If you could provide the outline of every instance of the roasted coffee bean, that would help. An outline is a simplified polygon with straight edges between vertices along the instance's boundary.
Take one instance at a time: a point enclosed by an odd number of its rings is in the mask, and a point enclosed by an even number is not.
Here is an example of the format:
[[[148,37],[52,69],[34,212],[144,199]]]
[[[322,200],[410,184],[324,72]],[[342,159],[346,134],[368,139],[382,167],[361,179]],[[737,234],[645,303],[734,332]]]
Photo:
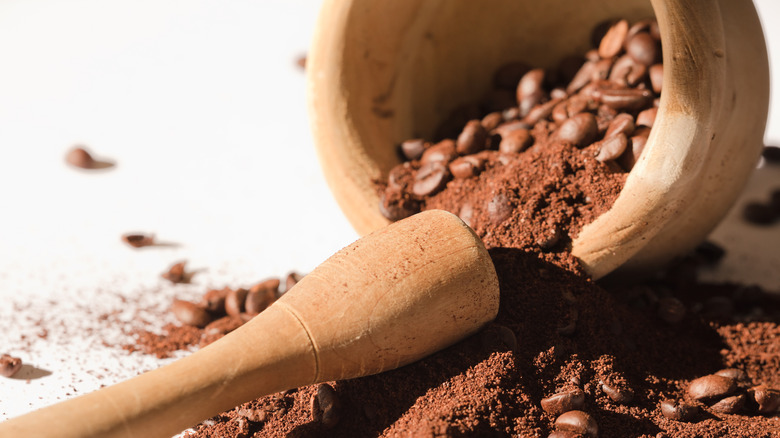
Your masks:
[[[711,241],[704,241],[695,248],[694,252],[697,258],[702,262],[710,265],[718,263],[725,255],[725,250],[719,245]]]
[[[765,160],[770,163],[780,163],[780,147],[776,146],[765,146],[762,151],[762,155]]]
[[[518,119],[520,116],[519,112],[519,108],[515,106],[515,107],[505,109],[501,113],[504,121],[510,121]]]
[[[155,243],[154,236],[150,235],[140,234],[125,234],[121,237],[123,241],[132,247],[139,248],[149,246],[153,246]]]
[[[559,124],[574,116],[587,110],[588,108],[588,103],[587,99],[579,95],[575,95],[570,98],[560,102],[553,108],[552,115],[552,120]]]
[[[627,137],[631,136],[635,129],[634,117],[627,113],[620,113],[613,118],[605,134],[605,137],[610,137],[622,133]]]
[[[225,309],[227,314],[233,316],[240,316],[244,312],[246,299],[248,293],[247,289],[239,288],[237,289],[231,290],[227,293],[225,301]]]
[[[743,371],[739,369],[735,368],[728,368],[726,369],[722,369],[713,374],[720,376],[732,379],[738,382],[744,382],[748,380],[747,374]]]
[[[648,71],[653,90],[656,94],[660,94],[662,90],[663,82],[663,64],[655,64],[649,67]]]
[[[403,162],[393,167],[389,172],[387,178],[388,184],[388,188],[393,189],[403,189],[406,187],[406,183],[413,178],[413,168],[410,162]]]
[[[583,435],[574,432],[559,430],[555,431],[554,431],[548,435],[548,438],[581,438]]]
[[[604,36],[599,43],[598,50],[600,57],[605,58],[610,58],[615,56],[620,52],[623,47],[624,42],[630,26],[626,20],[620,20],[609,28]]]
[[[761,225],[768,225],[773,223],[777,218],[774,209],[771,205],[757,202],[751,202],[744,206],[742,213],[745,220],[754,224]]]
[[[68,151],[65,158],[66,162],[72,166],[84,169],[92,169],[95,165],[95,161],[89,152],[83,148],[78,146],[74,147]]]
[[[533,142],[530,132],[526,129],[517,129],[515,130],[509,131],[501,137],[501,141],[498,149],[500,153],[508,154],[511,153],[520,153],[530,147]]]
[[[614,62],[610,59],[603,59],[596,62],[593,69],[591,79],[593,81],[602,81],[607,80],[613,67]]]
[[[299,282],[300,282],[304,275],[296,272],[290,272],[287,276],[285,282],[285,293],[291,289]]]
[[[416,173],[412,191],[415,195],[421,197],[434,194],[443,189],[450,178],[450,174],[446,165],[441,162],[431,162],[422,166]]]
[[[517,99],[521,117],[527,115],[533,107],[540,103],[545,94],[542,87],[545,77],[545,73],[543,69],[533,69],[523,76],[517,86]]]
[[[672,297],[665,297],[660,299],[658,303],[657,314],[660,319],[670,324],[676,324],[680,322],[684,319],[686,312],[686,307],[679,299]]]
[[[184,324],[203,328],[211,321],[211,316],[207,310],[203,307],[191,302],[177,299],[174,299],[171,310],[178,321]]]
[[[653,65],[657,60],[659,52],[659,47],[658,42],[647,33],[639,32],[626,41],[626,53],[639,63],[648,66]]]
[[[648,68],[643,64],[637,63],[634,59],[627,55],[624,55],[615,62],[609,74],[609,80],[625,86],[636,86],[646,77]]]
[[[596,68],[596,63],[599,61],[586,61],[581,67],[566,87],[566,91],[568,94],[572,94],[576,93],[591,82],[592,78],[597,75]]]
[[[419,212],[419,206],[411,200],[404,197],[400,189],[388,186],[387,189],[380,194],[379,207],[380,213],[389,220],[394,221],[400,220]]]
[[[759,385],[748,390],[748,396],[757,404],[757,412],[763,414],[769,414],[777,412],[780,410],[780,390],[769,387],[765,385]]]
[[[568,142],[576,146],[581,147],[586,146],[593,142],[597,134],[597,124],[595,116],[589,113],[580,113],[561,124],[556,133],[557,139],[564,142]]]
[[[598,436],[598,426],[595,420],[588,413],[578,410],[572,410],[561,415],[555,420],[554,427],[558,430],[577,433],[594,438]]]
[[[585,396],[584,392],[580,388],[575,388],[570,390],[559,392],[541,400],[541,406],[543,410],[549,414],[557,416],[569,411],[579,410],[584,406]]]
[[[532,126],[522,121],[518,120],[514,121],[503,123],[493,131],[503,137],[507,136],[511,132],[520,129],[531,130]]]
[[[637,34],[643,32],[650,34],[652,37],[658,41],[660,41],[660,33],[656,19],[644,19],[646,20],[641,20],[635,23],[629,28],[626,39],[626,42],[632,37]]]
[[[504,117],[502,112],[493,112],[488,114],[482,118],[481,123],[484,129],[489,132],[494,130],[496,128],[502,123],[504,122]]]
[[[549,101],[542,103],[533,107],[523,119],[523,121],[531,125],[535,124],[541,120],[549,117],[553,110],[556,105],[561,102],[561,99],[554,99]]]
[[[495,226],[500,224],[510,217],[514,209],[513,204],[508,196],[504,193],[498,193],[488,202],[487,209],[488,216],[490,220]]]
[[[495,87],[505,89],[511,91],[515,91],[521,78],[531,69],[527,64],[520,62],[514,62],[503,65],[497,69],[493,77],[493,83]]]
[[[548,251],[552,249],[557,246],[563,236],[562,231],[558,227],[554,227],[542,233],[537,237],[536,244],[540,249],[544,251]]]
[[[401,143],[400,147],[403,157],[407,160],[416,160],[420,159],[425,151],[426,147],[424,139],[410,139],[405,141]]]
[[[688,389],[689,395],[696,400],[708,400],[720,398],[730,395],[738,388],[735,380],[726,377],[715,375],[708,375],[696,379],[690,382]]]
[[[167,272],[161,274],[162,278],[166,279],[170,281],[175,284],[181,283],[185,283],[189,282],[189,275],[186,273],[185,268],[186,262],[180,262],[171,266]]]
[[[318,385],[316,394],[311,397],[311,411],[313,420],[319,422],[326,428],[330,429],[337,425],[341,416],[341,403],[333,387],[326,383],[323,383]]]
[[[734,414],[739,413],[743,409],[745,405],[747,400],[747,396],[743,394],[727,397],[719,401],[711,406],[710,409],[714,412],[726,414]]]
[[[699,410],[698,406],[682,401],[665,400],[660,403],[661,411],[664,417],[677,421],[683,421],[685,422],[693,420],[698,414]]]
[[[482,125],[480,120],[470,120],[465,126],[463,130],[458,137],[456,144],[456,152],[462,155],[473,154],[485,149],[488,133]]]
[[[11,377],[15,375],[21,368],[23,364],[21,359],[7,354],[2,354],[0,357],[0,376]]]
[[[636,89],[597,89],[594,93],[594,97],[601,102],[618,111],[632,111],[639,110],[646,107],[652,103],[652,93],[650,90]]]
[[[472,155],[468,155],[468,156],[457,158],[449,164],[449,169],[454,178],[469,178],[477,175],[481,171],[481,167],[484,163],[484,161]]]
[[[251,287],[247,294],[245,302],[245,312],[250,315],[257,315],[275,302],[279,295],[278,288],[281,280],[273,278],[257,284]]]
[[[458,213],[458,217],[467,225],[471,227],[473,226],[472,219],[473,221],[473,206],[469,202],[465,202],[461,207]]]
[[[421,158],[421,164],[425,165],[434,162],[442,162],[447,163],[458,157],[455,141],[449,139],[445,139],[429,147],[423,154]]]
[[[618,134],[610,136],[596,143],[597,149],[595,156],[596,161],[604,162],[614,160],[621,156],[625,151],[628,145],[628,140],[623,133],[618,133]]]
[[[632,402],[634,398],[634,392],[629,388],[622,387],[604,382],[600,382],[601,389],[610,399],[619,404],[628,404]]]
[[[632,136],[630,139],[630,144],[626,149],[626,150],[617,160],[621,167],[629,172],[639,159],[644,149],[647,142],[647,137],[641,136]]]
[[[214,314],[225,314],[225,300],[230,289],[226,288],[221,289],[216,289],[210,290],[204,295],[199,304],[202,307]]]

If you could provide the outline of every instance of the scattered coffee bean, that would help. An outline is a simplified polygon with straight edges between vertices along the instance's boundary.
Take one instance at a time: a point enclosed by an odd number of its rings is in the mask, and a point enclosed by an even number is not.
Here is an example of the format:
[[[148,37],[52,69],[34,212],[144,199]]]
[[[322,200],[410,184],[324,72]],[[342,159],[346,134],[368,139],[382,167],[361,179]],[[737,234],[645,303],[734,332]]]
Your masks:
[[[425,145],[425,141],[422,139],[411,139],[405,141],[401,143],[400,147],[402,155],[408,160],[417,160],[421,158],[426,149]]]
[[[155,244],[154,236],[150,235],[140,234],[125,234],[122,236],[122,240],[129,245],[135,248],[139,248],[143,247],[152,246]]]
[[[639,110],[652,102],[652,93],[650,90],[636,89],[597,89],[594,93],[594,97],[608,106],[616,110],[633,111]]]
[[[698,414],[699,410],[698,406],[683,401],[665,400],[660,403],[661,411],[664,417],[677,421],[683,421],[685,422],[693,420]]]
[[[211,320],[211,316],[205,308],[194,303],[187,301],[178,299],[174,299],[171,309],[174,315],[181,323],[197,327],[205,327]]]
[[[545,77],[545,73],[543,69],[533,69],[528,72],[522,77],[517,86],[517,100],[519,107],[521,117],[525,117],[533,107],[540,103],[544,95],[542,87]]]
[[[221,314],[225,313],[225,300],[231,289],[227,288],[218,289],[209,290],[203,297],[199,305],[214,314]]]
[[[388,189],[381,193],[379,205],[380,213],[386,218],[391,221],[398,221],[419,212],[419,207],[410,200],[403,197],[401,190],[388,187]],[[397,199],[394,201],[391,199]]]
[[[530,133],[527,129],[515,129],[502,136],[498,148],[499,152],[507,154],[510,153],[519,153],[531,146],[533,139]]]
[[[470,120],[464,127],[456,142],[456,152],[462,155],[472,154],[485,149],[487,138],[487,132],[482,125],[480,120]]]
[[[609,74],[609,80],[617,84],[625,86],[635,86],[646,77],[648,69],[645,65],[638,63],[628,55],[623,55],[614,64]]]
[[[744,382],[748,381],[748,377],[746,373],[740,369],[734,368],[729,368],[725,369],[722,369],[713,374],[720,376],[728,378],[738,382]]]
[[[557,416],[570,411],[579,410],[584,406],[585,396],[584,392],[578,388],[560,392],[559,392],[541,400],[541,406],[543,410],[549,414]]]
[[[765,385],[759,385],[748,390],[748,396],[757,404],[757,412],[763,414],[771,414],[780,411],[780,390],[768,387]]]
[[[608,397],[615,402],[619,404],[628,404],[632,402],[634,398],[634,392],[629,388],[622,387],[617,385],[609,384],[604,382],[600,382],[601,388]]]
[[[464,156],[456,159],[449,164],[449,169],[454,178],[469,178],[477,175],[482,170],[481,168],[485,160],[481,160],[474,156]]]
[[[635,129],[635,125],[633,116],[627,113],[620,113],[612,119],[605,134],[605,139],[619,134],[623,134],[628,137],[632,135]]]
[[[743,394],[738,394],[740,395],[730,396],[722,399],[711,406],[710,409],[714,412],[725,414],[735,414],[740,412],[744,407],[747,400],[747,396]]]
[[[500,124],[504,122],[504,117],[502,112],[493,112],[488,114],[482,118],[481,123],[484,129],[489,132],[497,128]]]
[[[305,276],[296,272],[290,272],[287,276],[285,282],[285,293],[291,289]]]
[[[658,60],[659,48],[658,42],[647,33],[638,33],[626,41],[626,53],[639,63],[649,66],[653,65]]]
[[[9,377],[13,377],[21,368],[23,364],[21,359],[7,354],[2,354],[0,357],[0,376]]]
[[[94,168],[95,161],[89,152],[82,147],[77,146],[69,150],[65,158],[66,162],[72,166],[83,169],[90,169]]]
[[[595,116],[589,113],[579,113],[565,122],[558,128],[557,135],[558,140],[571,143],[576,146],[581,147],[588,145],[594,140],[597,134],[597,124]]]
[[[662,90],[663,82],[663,64],[655,64],[650,66],[648,70],[649,75],[652,86],[653,91],[658,94],[660,94]]]
[[[420,161],[424,165],[435,162],[442,162],[447,163],[455,159],[458,155],[456,151],[456,145],[454,141],[450,139],[446,139],[437,143],[430,147],[424,152]]]
[[[493,224],[500,224],[510,217],[514,209],[510,198],[504,193],[498,193],[490,200],[487,206],[488,217]]]
[[[320,422],[326,428],[330,429],[337,425],[341,416],[341,405],[335,390],[328,383],[324,383],[317,386],[317,393],[312,396],[311,401],[311,414],[314,421]]]
[[[598,53],[601,58],[611,58],[617,55],[623,47],[624,42],[630,26],[626,20],[620,20],[609,28],[604,36],[601,40],[598,47]]]
[[[446,165],[441,162],[431,162],[424,165],[417,171],[412,189],[412,192],[417,196],[421,197],[434,194],[443,189],[450,178],[450,174]]]
[[[246,296],[245,303],[245,312],[248,314],[253,316],[258,314],[264,310],[276,301],[278,297],[278,289],[280,282],[278,279],[270,279],[252,286],[249,290]]]
[[[762,152],[762,155],[765,160],[770,163],[780,163],[780,147],[776,146],[765,146]]]
[[[180,262],[171,266],[167,272],[161,274],[162,278],[166,279],[175,284],[182,283],[188,283],[190,279],[190,275],[185,271],[186,262]]]
[[[623,132],[618,134],[606,137],[602,140],[596,143],[595,143],[597,150],[596,149],[595,159],[601,162],[611,161],[616,159],[624,153],[628,145],[628,140]]]
[[[679,299],[672,297],[664,297],[659,300],[657,312],[659,318],[670,324],[676,324],[680,322],[684,319],[686,312],[686,307]]]
[[[245,304],[248,293],[248,290],[242,288],[238,288],[229,291],[226,296],[225,301],[225,310],[228,315],[235,316],[240,316],[245,310]]]
[[[581,434],[593,438],[598,437],[598,426],[595,420],[588,413],[578,410],[572,410],[560,415],[555,421],[554,425],[557,430],[566,431]]]
[[[773,223],[777,217],[773,208],[772,205],[755,202],[746,204],[742,212],[745,220],[754,224],[763,225],[768,225]]]
[[[690,382],[688,389],[690,396],[696,400],[708,400],[725,397],[733,393],[737,388],[735,380],[725,377],[717,375],[708,375],[696,379]]]
[[[533,125],[544,119],[545,119],[551,115],[554,109],[558,104],[562,103],[562,99],[554,99],[537,105],[533,107],[523,119],[523,122]]]
[[[652,127],[654,123],[657,113],[657,108],[650,108],[640,112],[637,116],[636,121],[636,125],[639,125],[648,127]]]

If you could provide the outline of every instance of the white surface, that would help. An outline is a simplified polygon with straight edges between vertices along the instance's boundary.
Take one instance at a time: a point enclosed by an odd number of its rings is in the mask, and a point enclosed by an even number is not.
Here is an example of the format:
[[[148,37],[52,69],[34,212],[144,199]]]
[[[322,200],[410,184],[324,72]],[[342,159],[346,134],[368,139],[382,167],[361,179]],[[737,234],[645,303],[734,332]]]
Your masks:
[[[0,0],[0,304],[0,351],[21,357],[29,365],[14,379],[0,378],[0,421],[120,380],[166,362],[101,345],[102,336],[116,343],[125,338],[121,321],[140,318],[134,308],[165,309],[173,296],[197,297],[210,287],[245,286],[269,276],[282,276],[290,270],[308,271],[357,237],[331,198],[316,160],[306,117],[303,73],[295,65],[295,59],[306,52],[319,2],[315,0],[130,0]],[[64,152],[74,143],[83,143],[98,156],[116,160],[119,166],[104,172],[80,172],[63,165]],[[188,260],[190,268],[201,269],[191,285],[170,286],[157,275],[178,260]],[[152,232],[161,240],[181,246],[134,250],[119,242],[120,235],[130,231]],[[773,59],[773,84],[780,84],[780,27],[764,25]],[[780,94],[774,86],[768,142],[780,143]],[[776,249],[780,235],[777,227],[763,231],[751,244]],[[765,23],[780,18],[780,1],[757,1]],[[62,321],[61,330],[49,331],[47,339],[39,339],[36,320]],[[722,244],[745,243],[742,234],[727,230],[715,235]],[[121,310],[113,321],[92,321],[98,313]],[[764,172],[761,184],[778,185],[778,175]],[[733,252],[726,266],[738,266],[745,257]],[[9,316],[17,306],[22,308],[26,318]],[[749,260],[759,268],[767,262]]]

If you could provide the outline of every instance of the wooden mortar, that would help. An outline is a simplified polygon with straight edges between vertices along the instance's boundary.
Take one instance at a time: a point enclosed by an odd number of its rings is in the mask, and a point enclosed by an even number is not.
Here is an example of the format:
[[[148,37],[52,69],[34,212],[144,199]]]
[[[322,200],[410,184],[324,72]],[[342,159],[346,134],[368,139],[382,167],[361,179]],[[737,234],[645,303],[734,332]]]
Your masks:
[[[657,117],[645,150],[611,209],[589,225],[574,239],[572,251],[595,279],[618,269],[625,274],[656,267],[691,250],[716,226],[739,195],[762,150],[769,98],[768,60],[760,22],[751,0],[541,0],[325,0],[307,63],[309,109],[318,154],[332,193],[357,232],[364,234],[389,223],[379,212],[379,197],[373,181],[381,179],[399,162],[395,147],[406,138],[431,137],[436,126],[455,107],[478,100],[490,86],[492,73],[504,63],[520,60],[534,66],[554,67],[564,56],[589,50],[591,30],[600,22],[621,17],[631,21],[656,16],[662,36],[664,70],[663,91]]]

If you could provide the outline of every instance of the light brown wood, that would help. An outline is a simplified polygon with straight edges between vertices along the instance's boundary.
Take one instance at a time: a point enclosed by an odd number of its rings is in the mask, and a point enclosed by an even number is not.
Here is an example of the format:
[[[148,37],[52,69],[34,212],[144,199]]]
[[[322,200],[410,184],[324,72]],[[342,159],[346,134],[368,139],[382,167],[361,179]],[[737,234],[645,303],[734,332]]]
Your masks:
[[[89,437],[168,437],[213,415],[260,396],[317,382],[363,376],[402,366],[448,346],[477,330],[496,315],[499,301],[498,282],[490,257],[478,237],[457,217],[441,210],[419,214],[368,235],[335,254],[303,279],[273,305],[239,329],[199,351],[172,364],[110,387],[0,423],[0,437],[82,438]]]
[[[581,232],[571,249],[595,279],[620,268],[623,274],[650,269],[689,251],[718,223],[735,200],[761,152],[769,99],[768,59],[760,23],[751,0],[483,0],[325,0],[307,63],[309,110],[319,157],[331,190],[348,219],[359,233],[367,233],[388,223],[378,210],[378,195],[372,182],[383,177],[398,161],[394,147],[409,137],[430,137],[437,123],[457,106],[475,100],[489,88],[492,71],[508,61],[522,60],[534,66],[553,67],[564,55],[586,51],[593,26],[607,19],[622,17],[633,21],[654,15],[659,21],[664,51],[664,88],[658,115],[647,146],[614,207]]]

